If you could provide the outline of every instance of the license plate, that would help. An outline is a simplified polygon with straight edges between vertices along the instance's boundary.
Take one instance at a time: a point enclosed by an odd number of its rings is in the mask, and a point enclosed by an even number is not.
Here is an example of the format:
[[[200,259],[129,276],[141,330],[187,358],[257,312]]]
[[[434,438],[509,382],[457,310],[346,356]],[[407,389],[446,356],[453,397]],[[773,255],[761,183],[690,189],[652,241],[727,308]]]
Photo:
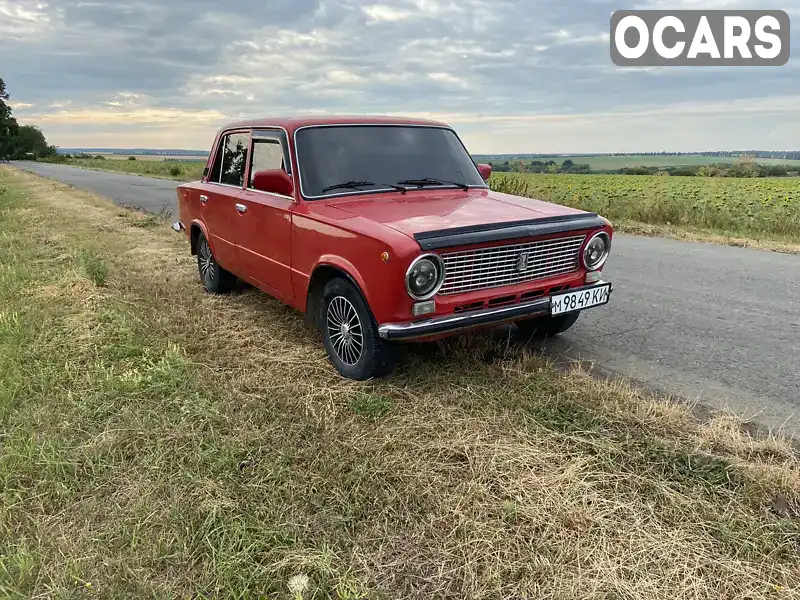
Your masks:
[[[551,315],[558,315],[585,309],[606,304],[609,301],[611,289],[611,283],[583,290],[555,295],[551,297]]]

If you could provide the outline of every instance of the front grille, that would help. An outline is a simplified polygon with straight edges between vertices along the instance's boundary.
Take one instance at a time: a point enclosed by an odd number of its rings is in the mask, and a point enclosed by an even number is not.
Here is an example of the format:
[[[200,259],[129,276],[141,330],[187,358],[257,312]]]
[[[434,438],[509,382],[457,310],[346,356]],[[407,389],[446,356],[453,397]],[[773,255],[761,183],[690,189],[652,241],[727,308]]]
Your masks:
[[[485,248],[442,254],[445,267],[445,280],[439,293],[445,295],[492,288],[545,278],[577,271],[579,264],[579,252],[586,235],[581,235],[534,242]]]

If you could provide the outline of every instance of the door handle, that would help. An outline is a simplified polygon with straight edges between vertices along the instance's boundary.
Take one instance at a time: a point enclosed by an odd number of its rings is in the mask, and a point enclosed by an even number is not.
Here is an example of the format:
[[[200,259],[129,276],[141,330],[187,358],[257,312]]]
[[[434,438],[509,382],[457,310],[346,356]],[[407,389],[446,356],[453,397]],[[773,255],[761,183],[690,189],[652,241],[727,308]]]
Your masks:
[[[204,204],[208,201],[208,196],[206,195],[200,195],[200,202]]]
[[[245,213],[247,209],[246,205],[237,203],[235,206],[236,210],[241,214]]]

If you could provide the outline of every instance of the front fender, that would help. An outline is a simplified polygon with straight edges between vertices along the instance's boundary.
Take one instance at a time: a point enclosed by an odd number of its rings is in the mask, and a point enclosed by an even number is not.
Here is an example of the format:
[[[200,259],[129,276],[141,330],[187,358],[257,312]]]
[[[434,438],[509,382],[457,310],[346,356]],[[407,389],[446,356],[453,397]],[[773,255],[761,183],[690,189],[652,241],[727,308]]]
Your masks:
[[[377,323],[381,323],[398,319],[400,315],[409,314],[411,299],[406,295],[404,285],[405,261],[394,255],[390,255],[388,263],[381,260],[380,253],[368,252],[357,257],[359,262],[339,255],[325,254],[320,256],[312,269],[312,276],[321,267],[332,267],[344,273],[359,290],[366,301]],[[311,278],[305,286],[305,297],[307,297]]]
[[[362,275],[356,267],[349,260],[337,255],[328,254],[320,256],[312,271],[312,275],[320,266],[329,266],[337,268],[345,273],[359,289],[366,300],[370,305],[370,296],[368,287]]]

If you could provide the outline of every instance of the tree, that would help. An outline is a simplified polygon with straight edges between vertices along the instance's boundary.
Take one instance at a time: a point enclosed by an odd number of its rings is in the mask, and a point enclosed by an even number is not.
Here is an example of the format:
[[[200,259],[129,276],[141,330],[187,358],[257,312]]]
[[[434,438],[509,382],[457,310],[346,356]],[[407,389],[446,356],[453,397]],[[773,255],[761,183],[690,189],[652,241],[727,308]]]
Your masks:
[[[759,172],[758,167],[754,159],[751,156],[741,155],[734,164],[728,171],[728,177],[739,177],[743,178],[750,177],[759,177]]]
[[[44,135],[38,127],[30,125],[20,126],[12,114],[12,110],[7,101],[10,99],[4,80],[0,77],[0,159],[11,158],[19,159],[32,158],[36,159],[48,157],[56,154],[56,147],[48,145]]]
[[[10,155],[12,142],[18,133],[18,125],[12,114],[11,108],[7,103],[10,97],[6,90],[6,86],[4,80],[0,77],[0,160]]]
[[[45,158],[56,154],[56,150],[54,146],[49,146],[44,135],[38,127],[30,125],[18,126],[18,132],[16,137],[12,140],[11,147],[11,157],[18,159],[23,159],[32,157],[36,159],[41,158]]]

